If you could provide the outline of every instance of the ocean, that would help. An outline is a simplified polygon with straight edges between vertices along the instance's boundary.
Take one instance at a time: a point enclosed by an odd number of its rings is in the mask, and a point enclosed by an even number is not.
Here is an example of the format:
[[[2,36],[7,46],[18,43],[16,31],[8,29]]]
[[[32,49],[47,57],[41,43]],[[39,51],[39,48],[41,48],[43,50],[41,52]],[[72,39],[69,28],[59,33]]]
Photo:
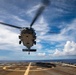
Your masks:
[[[76,64],[76,59],[58,59],[54,60],[0,60],[0,63],[11,62],[60,62],[65,63]]]

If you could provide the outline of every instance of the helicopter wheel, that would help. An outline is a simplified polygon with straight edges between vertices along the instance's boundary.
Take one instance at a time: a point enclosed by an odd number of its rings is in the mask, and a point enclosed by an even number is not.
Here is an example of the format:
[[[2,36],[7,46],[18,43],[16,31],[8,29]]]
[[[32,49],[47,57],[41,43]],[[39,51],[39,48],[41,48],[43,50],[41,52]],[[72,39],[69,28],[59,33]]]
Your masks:
[[[34,41],[35,46],[36,45],[36,41]]]
[[[19,39],[21,39],[21,36],[19,36]]]
[[[21,44],[21,41],[19,41],[19,44]]]

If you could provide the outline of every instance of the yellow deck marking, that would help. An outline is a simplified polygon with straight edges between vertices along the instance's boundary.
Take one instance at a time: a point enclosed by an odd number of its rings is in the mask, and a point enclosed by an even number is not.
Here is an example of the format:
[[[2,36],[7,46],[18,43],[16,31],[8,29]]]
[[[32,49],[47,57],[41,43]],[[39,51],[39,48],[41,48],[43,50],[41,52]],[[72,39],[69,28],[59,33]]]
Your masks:
[[[24,75],[28,75],[29,71],[29,70],[32,71],[43,71],[51,69],[49,68],[38,68],[31,70],[29,69],[32,67],[36,67],[35,66],[31,66],[31,63],[29,63],[29,65],[27,67],[26,71],[24,70],[12,69],[8,69],[8,67],[12,68],[9,66],[4,66],[3,69],[9,71],[14,71],[25,72]]]
[[[4,66],[3,68],[5,71],[6,67],[6,66]]]
[[[28,75],[29,73],[30,68],[31,64],[30,62],[29,64],[24,74],[24,75]]]

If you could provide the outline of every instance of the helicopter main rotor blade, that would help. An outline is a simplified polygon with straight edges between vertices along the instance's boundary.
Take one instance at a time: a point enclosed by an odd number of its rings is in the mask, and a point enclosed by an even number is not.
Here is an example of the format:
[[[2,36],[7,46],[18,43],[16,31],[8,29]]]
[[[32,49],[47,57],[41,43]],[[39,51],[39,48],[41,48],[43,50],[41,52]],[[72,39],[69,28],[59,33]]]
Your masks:
[[[21,29],[21,27],[9,24],[1,22],[0,23],[0,24],[12,27],[19,29]]]
[[[30,25],[31,28],[32,26],[37,19],[41,14],[45,8],[45,7],[49,5],[50,1],[48,0],[43,0],[42,3],[42,4],[39,8],[31,24]]]

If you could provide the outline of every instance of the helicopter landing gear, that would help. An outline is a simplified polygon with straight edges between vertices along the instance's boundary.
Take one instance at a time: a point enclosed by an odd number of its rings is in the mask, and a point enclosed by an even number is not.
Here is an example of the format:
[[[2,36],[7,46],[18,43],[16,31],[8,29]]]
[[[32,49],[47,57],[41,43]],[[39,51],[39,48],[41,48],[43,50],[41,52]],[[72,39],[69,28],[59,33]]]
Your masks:
[[[21,36],[19,36],[19,39],[21,39]]]
[[[19,41],[19,44],[21,44],[21,41]]]
[[[35,46],[36,45],[36,41],[34,41]]]
[[[29,55],[30,53],[31,52],[36,52],[36,49],[22,49],[23,52],[28,52]]]

